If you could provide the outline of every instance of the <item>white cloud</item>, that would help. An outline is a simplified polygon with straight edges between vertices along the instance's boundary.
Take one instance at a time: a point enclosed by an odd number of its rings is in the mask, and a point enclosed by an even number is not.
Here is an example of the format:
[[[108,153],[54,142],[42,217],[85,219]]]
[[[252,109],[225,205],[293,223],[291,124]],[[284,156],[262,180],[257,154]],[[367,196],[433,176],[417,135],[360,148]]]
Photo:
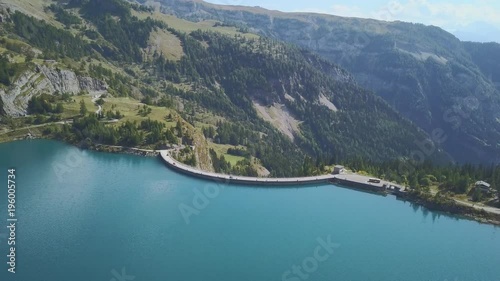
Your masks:
[[[351,5],[342,5],[338,4],[331,6],[326,10],[316,9],[307,9],[308,12],[314,12],[331,14],[340,16],[351,17],[371,18],[390,21],[399,20],[403,21],[435,25],[450,30],[455,30],[475,22],[485,22],[495,26],[500,27],[500,6],[494,2],[496,0],[484,0],[473,3],[459,3],[448,0],[442,1],[418,0],[412,0],[402,1],[394,0],[387,3],[375,11],[369,11],[355,4]]]
[[[347,4],[337,4],[325,9],[302,9],[301,11],[330,14],[347,17],[372,18],[380,20],[393,21],[398,20],[407,22],[422,23],[428,25],[438,26],[450,32],[461,35],[462,40],[493,41],[500,42],[500,4],[495,0],[477,0],[472,3],[464,0],[389,0],[386,4],[377,9],[373,9],[373,4],[370,11],[366,5],[357,5],[357,3]],[[466,32],[469,36],[463,36]]]

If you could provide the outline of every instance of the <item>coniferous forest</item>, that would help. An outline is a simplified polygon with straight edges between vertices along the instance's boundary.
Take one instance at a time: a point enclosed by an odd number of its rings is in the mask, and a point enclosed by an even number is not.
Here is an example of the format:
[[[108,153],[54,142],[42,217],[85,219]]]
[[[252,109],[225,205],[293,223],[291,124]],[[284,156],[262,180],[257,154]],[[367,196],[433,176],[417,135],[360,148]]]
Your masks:
[[[495,187],[500,186],[499,168],[491,165],[455,165],[440,147],[423,163],[414,163],[410,156],[415,147],[415,141],[429,139],[428,135],[373,93],[359,86],[351,74],[337,65],[301,48],[261,36],[247,37],[245,32],[228,35],[208,30],[180,31],[159,20],[148,17],[137,18],[136,13],[152,13],[151,9],[119,0],[106,1],[92,0],[73,0],[66,4],[54,3],[46,8],[66,28],[61,28],[17,11],[11,13],[3,32],[42,51],[38,58],[48,60],[71,60],[77,72],[106,82],[111,96],[137,98],[145,104],[140,114],[146,118],[151,112],[150,105],[178,110],[178,103],[184,104],[180,116],[193,126],[200,122],[198,111],[207,112],[222,119],[205,125],[200,130],[205,139],[219,145],[241,146],[245,149],[231,148],[227,154],[245,158],[236,165],[232,165],[212,148],[209,152],[215,171],[238,174],[255,175],[255,171],[250,162],[256,159],[274,176],[311,175],[325,173],[325,166],[342,163],[356,171],[360,171],[409,185],[427,193],[429,187],[438,185],[442,191],[466,195],[476,180],[487,180]],[[183,133],[183,124],[170,128],[158,121],[124,122],[118,126],[110,126],[99,121],[105,119],[122,118],[121,112],[111,111],[96,115],[84,111],[69,125],[47,129],[47,134],[72,141],[131,146],[149,145],[158,147],[171,144],[192,144],[192,136]],[[174,60],[157,51],[151,56],[145,55],[151,34],[159,29],[179,39],[183,54],[179,59]],[[291,137],[283,134],[276,125],[264,120],[255,105],[266,107],[281,105],[298,124]],[[55,121],[64,110],[61,100],[45,95],[31,98],[26,111],[33,115],[49,115]],[[0,83],[8,88],[22,70],[34,65],[32,53],[24,63],[14,62],[6,57],[0,57]],[[23,48],[2,39],[2,44],[10,44],[8,50],[26,54]],[[488,63],[478,54],[474,58],[489,68]],[[322,104],[323,99],[329,100],[335,109]],[[102,63],[90,63],[93,59]],[[0,103],[3,115],[3,99]],[[400,168],[411,166],[411,170]]]

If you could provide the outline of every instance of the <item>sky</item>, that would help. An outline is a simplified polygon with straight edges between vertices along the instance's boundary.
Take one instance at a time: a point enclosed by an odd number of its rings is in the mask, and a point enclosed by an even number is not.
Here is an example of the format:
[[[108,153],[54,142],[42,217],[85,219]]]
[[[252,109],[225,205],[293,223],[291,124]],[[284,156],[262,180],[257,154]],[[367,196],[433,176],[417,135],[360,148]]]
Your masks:
[[[477,0],[473,1],[459,0],[342,0],[329,1],[325,0],[209,0],[204,1],[217,4],[232,5],[258,6],[268,9],[290,12],[313,12],[331,14],[340,16],[370,18],[391,21],[398,20],[438,26],[454,34],[462,40],[484,41],[493,41],[500,42],[500,0]]]

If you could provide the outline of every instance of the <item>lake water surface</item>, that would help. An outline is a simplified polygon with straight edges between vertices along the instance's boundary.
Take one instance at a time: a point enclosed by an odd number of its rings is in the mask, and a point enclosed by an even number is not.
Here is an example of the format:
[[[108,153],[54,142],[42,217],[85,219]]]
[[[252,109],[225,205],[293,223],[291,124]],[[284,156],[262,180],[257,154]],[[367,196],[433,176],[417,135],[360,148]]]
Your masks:
[[[272,188],[233,186],[195,179],[169,170],[159,159],[85,151],[56,141],[37,140],[0,144],[0,181],[4,185],[0,190],[0,253],[1,265],[0,280],[41,281],[231,281],[311,280],[332,281],[402,280],[500,281],[500,228],[430,212],[405,202],[330,185],[306,187]],[[7,168],[16,168],[17,184],[16,274],[7,273]]]

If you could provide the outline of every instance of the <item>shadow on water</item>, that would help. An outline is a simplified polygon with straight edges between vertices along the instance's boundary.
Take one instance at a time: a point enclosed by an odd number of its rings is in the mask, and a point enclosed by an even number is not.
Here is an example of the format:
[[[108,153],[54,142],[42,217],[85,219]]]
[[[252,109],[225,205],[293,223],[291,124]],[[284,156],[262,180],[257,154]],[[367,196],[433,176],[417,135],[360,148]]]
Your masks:
[[[93,153],[93,157],[100,162],[107,164],[116,164],[118,163],[127,165],[130,167],[139,168],[143,164],[148,161],[155,161],[155,158],[151,157],[147,157],[135,155],[124,153],[117,153],[98,151],[93,151],[87,150],[91,153]]]
[[[373,191],[360,188],[352,187],[344,185],[329,183],[331,185],[338,187],[355,191],[369,194],[383,197],[387,197],[387,193]]]
[[[431,218],[433,223],[434,223],[442,217],[452,219],[456,221],[459,221],[464,219],[475,222],[479,223],[481,223],[471,218],[464,216],[456,215],[448,213],[441,211],[434,211],[416,203],[402,199],[397,198],[398,201],[401,201],[405,203],[408,202],[415,213],[420,213],[425,220],[431,213]],[[500,226],[494,225],[492,225],[496,228],[500,227]]]
[[[275,190],[280,189],[286,189],[288,190],[293,189],[300,190],[298,189],[313,188],[318,188],[330,185],[330,184],[326,182],[321,184],[318,183],[314,184],[289,185],[254,185],[237,183],[233,183],[230,182],[225,184],[232,186],[231,187],[243,189],[244,188],[249,188],[258,190],[269,189]],[[211,182],[215,182],[217,181],[213,181]]]
[[[62,145],[66,145],[66,143],[47,140],[19,140],[11,142],[5,143],[0,144],[2,149],[5,149],[10,151],[14,151],[17,153],[7,153],[4,155],[2,155],[2,160],[8,163],[13,163],[21,161],[24,162],[34,158],[39,159],[45,159],[48,161],[52,161],[56,159],[60,151],[58,149]],[[39,149],[42,147],[44,149]]]
[[[441,214],[437,212],[433,212],[431,213],[432,215],[432,219],[433,223],[437,221],[436,220],[440,218],[441,216]]]
[[[222,186],[229,187],[237,189],[244,189],[267,190],[279,190],[277,189],[286,190],[295,189],[300,190],[298,189],[313,188],[317,188],[332,185],[328,182],[322,183],[309,184],[291,185],[277,185],[251,184],[235,182],[223,180],[211,179],[206,179],[195,177],[174,171],[169,169],[171,171],[182,176],[197,180],[204,183],[210,184],[214,184]]]
[[[62,165],[71,167],[85,165],[87,157],[91,156],[93,160],[103,164],[120,164],[135,168],[140,168],[146,161],[160,161],[159,159],[123,153],[118,153],[104,152],[80,148],[62,141],[42,139],[37,139],[33,140],[22,140],[1,144],[0,148],[12,151],[16,151],[16,153],[6,153],[1,162],[7,165],[20,165],[26,162],[30,162],[34,159],[43,159],[47,164],[48,162],[51,170],[54,165]]]

